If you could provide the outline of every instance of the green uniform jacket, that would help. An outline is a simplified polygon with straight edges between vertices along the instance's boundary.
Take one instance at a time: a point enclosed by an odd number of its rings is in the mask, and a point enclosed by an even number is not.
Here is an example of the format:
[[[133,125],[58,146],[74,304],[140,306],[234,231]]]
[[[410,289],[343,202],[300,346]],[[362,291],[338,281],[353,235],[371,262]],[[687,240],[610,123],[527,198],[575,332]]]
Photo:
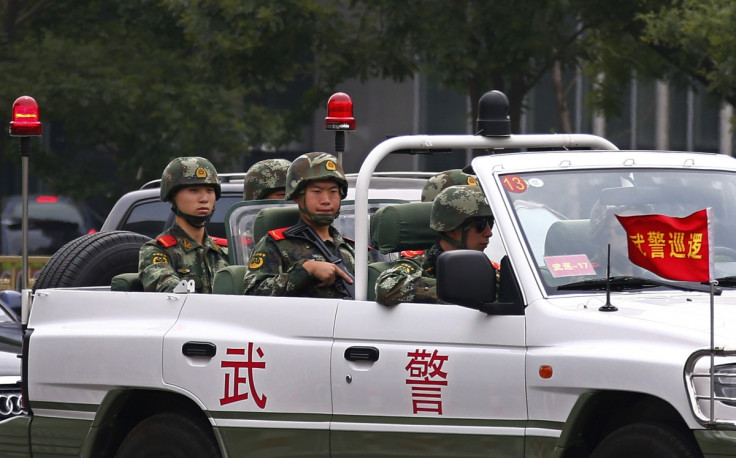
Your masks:
[[[443,251],[437,243],[421,255],[410,258],[403,258],[397,261],[395,265],[381,273],[377,279],[375,289],[377,302],[386,305],[394,305],[403,302],[439,303],[436,290],[436,266],[437,258]]]
[[[211,293],[214,275],[216,271],[228,265],[226,248],[219,246],[205,233],[205,244],[201,245],[195,241],[179,226],[175,223],[172,227],[153,240],[146,242],[141,248],[139,255],[139,276],[145,291],[171,292],[183,280],[195,279],[196,292]]]
[[[244,277],[245,294],[258,295],[315,297],[346,297],[336,285],[317,286],[318,281],[303,268],[303,263],[307,260],[327,261],[326,259],[312,243],[300,238],[285,236],[284,231],[288,228],[284,228],[271,231],[261,239],[253,249],[248,270]],[[329,232],[334,241],[324,241],[328,249],[336,256],[342,259],[343,265],[350,274],[354,276],[355,256],[352,241],[345,240],[334,227],[330,226]]]

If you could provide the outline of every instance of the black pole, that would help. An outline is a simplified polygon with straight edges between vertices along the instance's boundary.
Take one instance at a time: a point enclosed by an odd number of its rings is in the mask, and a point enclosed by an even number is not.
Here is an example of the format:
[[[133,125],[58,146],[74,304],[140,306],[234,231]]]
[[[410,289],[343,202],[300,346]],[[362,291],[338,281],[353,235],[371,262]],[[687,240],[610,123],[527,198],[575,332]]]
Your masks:
[[[25,136],[20,138],[20,148],[22,164],[22,258],[21,291],[28,289],[28,201],[28,162],[30,151],[30,137]]]
[[[610,299],[610,253],[611,248],[609,243],[607,246],[607,254],[606,277],[606,304],[600,307],[598,311],[610,312],[619,310],[618,308],[611,304]]]
[[[337,157],[338,161],[342,164],[342,154],[345,149],[345,132],[340,130],[335,132],[335,150]],[[344,163],[343,166],[344,168]]]

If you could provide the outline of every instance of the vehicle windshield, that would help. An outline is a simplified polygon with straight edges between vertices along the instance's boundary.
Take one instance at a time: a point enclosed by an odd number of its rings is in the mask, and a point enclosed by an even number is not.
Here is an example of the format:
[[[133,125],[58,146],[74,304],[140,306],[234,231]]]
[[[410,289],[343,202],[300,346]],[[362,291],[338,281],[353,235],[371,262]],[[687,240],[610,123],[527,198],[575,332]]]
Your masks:
[[[736,276],[736,199],[736,173],[722,171],[683,169],[609,169],[605,170],[573,170],[502,175],[501,179],[508,199],[513,205],[515,216],[548,294],[560,294],[583,290],[599,290],[605,278],[610,243],[610,276],[618,277],[617,290],[625,290],[656,286],[641,279],[665,280],[629,262],[626,234],[615,216],[658,214],[682,218],[705,208],[712,208],[711,244],[716,278],[725,279]],[[675,248],[672,242],[664,244],[664,256],[672,256]]]

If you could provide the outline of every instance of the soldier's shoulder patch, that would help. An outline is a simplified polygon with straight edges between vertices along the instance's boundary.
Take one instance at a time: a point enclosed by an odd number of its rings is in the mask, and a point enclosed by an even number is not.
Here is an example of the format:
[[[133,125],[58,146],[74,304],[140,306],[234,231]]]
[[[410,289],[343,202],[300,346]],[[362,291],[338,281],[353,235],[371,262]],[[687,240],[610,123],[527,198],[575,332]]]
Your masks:
[[[266,254],[263,252],[256,252],[251,256],[249,264],[249,269],[257,269],[263,266],[265,260]]]
[[[410,274],[418,269],[416,267],[413,262],[399,262],[395,267],[394,265],[394,269]]]
[[[153,264],[164,263],[169,263],[168,258],[167,256],[162,253],[155,253],[152,257],[152,262]]]
[[[157,241],[162,244],[165,248],[168,248],[174,246],[178,243],[176,237],[170,234],[168,234],[157,238]]]
[[[285,230],[289,228],[288,227],[284,227],[284,228],[275,229],[270,231],[268,231],[268,235],[272,237],[275,240],[282,240],[286,238],[284,234]]]

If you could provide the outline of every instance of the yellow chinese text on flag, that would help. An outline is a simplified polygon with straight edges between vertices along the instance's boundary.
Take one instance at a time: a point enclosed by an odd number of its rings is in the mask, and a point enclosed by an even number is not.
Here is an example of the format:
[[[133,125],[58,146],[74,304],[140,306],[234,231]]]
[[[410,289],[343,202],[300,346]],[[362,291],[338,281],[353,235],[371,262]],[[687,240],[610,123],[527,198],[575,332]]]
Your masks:
[[[711,244],[710,227],[710,208],[696,212],[683,218],[660,215],[616,216],[626,231],[627,235],[629,258],[631,262],[664,278],[681,281],[712,282],[712,269],[710,251]]]

